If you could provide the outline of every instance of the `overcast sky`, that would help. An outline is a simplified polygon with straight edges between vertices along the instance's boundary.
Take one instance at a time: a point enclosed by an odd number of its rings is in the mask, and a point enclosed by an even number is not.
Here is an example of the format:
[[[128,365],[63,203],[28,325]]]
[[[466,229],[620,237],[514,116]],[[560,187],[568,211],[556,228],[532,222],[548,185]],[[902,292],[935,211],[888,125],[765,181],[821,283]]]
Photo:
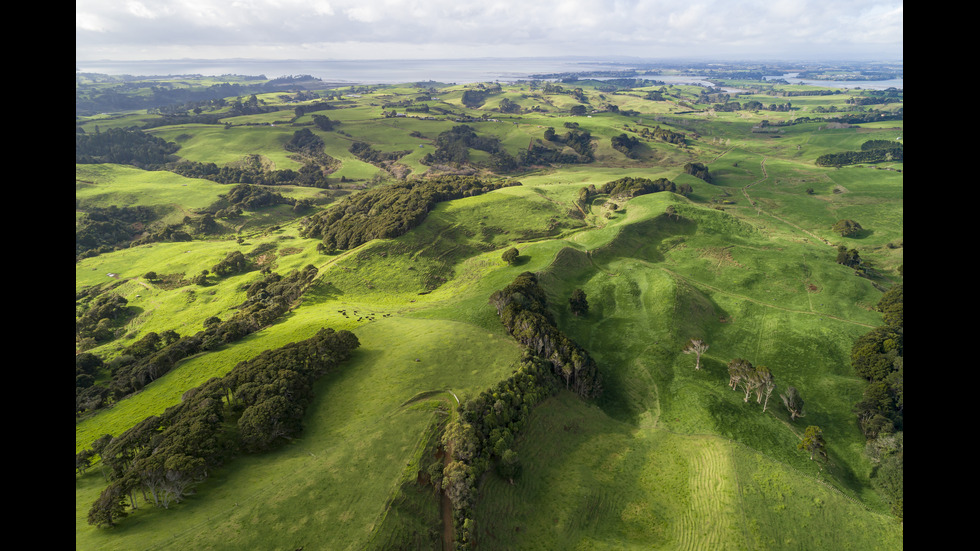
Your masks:
[[[485,0],[481,1],[449,0],[76,0],[76,60],[121,60],[253,58],[264,59],[428,59],[482,57],[602,56],[623,55],[654,59],[705,57],[719,59],[808,59],[901,60],[903,51],[903,0]]]

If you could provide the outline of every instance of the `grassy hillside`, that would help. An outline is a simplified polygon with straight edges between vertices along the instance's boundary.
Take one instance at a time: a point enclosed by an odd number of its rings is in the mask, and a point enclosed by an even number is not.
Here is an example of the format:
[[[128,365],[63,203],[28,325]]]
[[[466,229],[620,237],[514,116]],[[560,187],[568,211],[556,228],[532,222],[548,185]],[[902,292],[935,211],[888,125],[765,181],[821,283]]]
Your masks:
[[[325,100],[334,108],[315,112],[341,124],[327,132],[290,110],[229,116],[214,124],[162,125],[147,132],[180,145],[178,159],[231,167],[256,154],[270,170],[301,170],[305,161],[283,148],[297,130],[310,127],[339,165],[326,177],[331,187],[269,186],[289,200],[308,200],[304,209],[281,203],[215,217],[218,229],[200,229],[232,185],[124,165],[76,164],[76,225],[91,224],[91,214],[114,205],[152,209],[146,232],[177,226],[190,238],[117,247],[76,260],[76,319],[100,296],[119,295],[127,307],[98,340],[76,338],[76,348],[104,359],[94,384],[109,384],[112,364],[149,333],[192,335],[243,310],[252,285],[273,273],[285,275],[312,265],[317,276],[285,314],[246,336],[188,356],[139,391],[76,416],[76,453],[182,401],[182,395],[261,353],[308,338],[324,327],[353,331],[360,343],[352,359],[318,381],[300,435],[265,453],[238,454],[210,472],[186,499],[163,510],[144,500],[113,528],[98,528],[87,523],[88,510],[106,485],[100,460],[76,477],[76,549],[439,549],[454,536],[445,496],[431,482],[442,475],[441,429],[458,406],[511,375],[523,352],[487,299],[523,272],[537,273],[557,327],[594,357],[602,377],[603,395],[588,402],[565,390],[537,405],[513,445],[522,472],[511,481],[491,470],[478,482],[474,511],[476,542],[483,549],[893,549],[903,544],[903,526],[871,484],[876,462],[865,453],[865,437],[852,410],[867,385],[849,365],[853,343],[884,321],[875,307],[884,290],[903,280],[902,162],[822,168],[814,160],[825,153],[859,150],[864,141],[900,137],[902,121],[851,126],[812,121],[759,133],[759,123],[791,121],[831,105],[844,109],[849,95],[790,97],[799,111],[720,111],[698,101],[698,87],[668,86],[665,102],[645,99],[649,89],[599,90],[600,81],[581,81],[589,109],[584,116],[569,113],[582,98],[525,83],[504,86],[477,109],[462,104],[464,85],[424,92],[408,85],[364,89],[355,98]],[[503,175],[522,184],[438,204],[408,234],[326,254],[303,232],[305,218],[339,200],[394,180],[393,170],[357,159],[348,149],[357,140],[381,152],[410,151],[399,162],[410,180],[435,169],[420,162],[462,115],[485,120],[464,122],[516,159],[532,144],[557,147],[544,137],[548,126],[563,135],[571,122],[592,135],[593,163],[522,165]],[[777,388],[765,406],[729,387],[728,363],[736,357],[770,368]],[[581,199],[581,190],[627,176],[670,180],[686,191]],[[822,427],[829,461],[814,461],[797,447],[808,424]],[[494,178],[488,152],[470,150],[469,162],[437,169]],[[77,120],[86,133],[148,116],[145,110]],[[869,267],[865,278],[835,261],[839,244],[858,251]],[[778,394],[795,386],[806,401],[805,418],[791,420]],[[248,261],[244,271],[219,277],[213,267],[236,250]],[[645,137],[640,129],[661,126],[686,135],[683,145]],[[624,133],[641,140],[634,159],[612,147],[610,139]],[[830,228],[844,218],[859,221],[864,230],[845,239]],[[573,316],[567,301],[576,288],[588,296],[588,313]],[[695,357],[681,352],[692,337],[710,345],[694,370]],[[691,161],[707,165],[711,183],[685,172]],[[260,96],[266,108],[285,102],[280,93]],[[521,112],[501,113],[504,98],[520,106]],[[511,246],[520,252],[513,264],[501,258]],[[404,109],[425,104],[429,113]]]

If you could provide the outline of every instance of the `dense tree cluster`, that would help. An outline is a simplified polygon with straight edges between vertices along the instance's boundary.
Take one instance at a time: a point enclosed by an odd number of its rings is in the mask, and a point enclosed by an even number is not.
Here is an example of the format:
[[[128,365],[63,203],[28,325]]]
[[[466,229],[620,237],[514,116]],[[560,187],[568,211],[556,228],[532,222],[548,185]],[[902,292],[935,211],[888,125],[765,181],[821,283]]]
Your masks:
[[[877,148],[860,151],[850,151],[820,155],[815,161],[816,166],[822,166],[839,167],[845,165],[863,163],[894,162],[904,161],[903,151],[903,147],[898,146],[886,149],[884,148]]]
[[[663,128],[658,125],[652,128],[646,127],[641,127],[632,130],[645,139],[654,139],[673,144],[682,145],[686,143],[686,135],[678,132]]]
[[[849,249],[844,245],[839,245],[837,251],[836,262],[845,266],[850,267],[856,270],[860,273],[863,269],[863,261],[860,257],[859,253],[855,248]]]
[[[492,294],[489,303],[496,308],[502,322],[510,334],[535,355],[551,363],[554,373],[564,381],[567,388],[584,398],[594,398],[601,393],[600,373],[596,364],[587,352],[559,330],[548,307],[543,289],[538,284],[537,278],[532,272],[524,272],[505,288]]]
[[[895,111],[884,112],[875,110],[870,110],[866,112],[852,113],[843,114],[838,116],[825,118],[826,121],[850,124],[857,124],[875,122],[882,122],[896,120],[903,120],[904,116],[903,112],[903,108],[899,108]]]
[[[335,121],[324,115],[314,114],[312,118],[314,125],[321,130],[326,131],[332,131],[339,123],[339,121]]]
[[[903,143],[889,140],[869,140],[862,143],[860,151],[851,151],[822,155],[816,159],[815,163],[819,166],[840,166],[859,163],[871,163],[897,161],[903,161]]]
[[[851,237],[857,235],[863,228],[858,222],[848,219],[844,219],[836,222],[831,228],[834,232],[839,234],[843,237]]]
[[[539,144],[531,144],[527,150],[522,150],[518,153],[516,161],[520,166],[525,166],[559,164],[561,165],[574,164],[589,163],[595,160],[593,156],[584,157],[576,153],[562,151],[562,149],[549,147]]]
[[[97,113],[124,110],[147,109],[160,109],[168,106],[217,101],[223,101],[223,98],[238,96],[263,89],[263,84],[218,83],[204,87],[189,88],[185,87],[151,86],[148,94],[132,93],[141,87],[146,88],[145,84],[134,82],[125,82],[109,88],[99,87],[93,89],[86,86],[76,86],[76,115],[93,115]]]
[[[308,113],[327,110],[331,110],[336,108],[335,105],[328,102],[317,102],[298,106],[294,108],[294,113],[297,118],[302,116]],[[314,117],[314,122],[316,125],[316,117]]]
[[[115,337],[115,332],[132,314],[125,298],[113,293],[103,293],[89,300],[85,297],[75,297],[78,310],[76,314],[76,346],[81,349],[89,348],[97,344],[111,340]]]
[[[296,131],[290,139],[284,146],[287,151],[306,154],[310,156],[314,156],[322,152],[325,145],[324,140],[307,128],[303,128]]]
[[[225,258],[216,264],[211,268],[211,272],[220,277],[225,277],[243,273],[247,271],[251,268],[250,264],[241,251],[235,250],[228,253]]]
[[[574,316],[579,316],[586,315],[588,312],[589,306],[586,293],[582,289],[576,288],[573,291],[569,299],[570,310]]]
[[[504,251],[501,257],[503,261],[509,264],[514,265],[517,261],[520,255],[519,251],[516,247],[511,247]]]
[[[329,187],[326,175],[336,161],[321,151],[314,156],[307,159],[307,163],[297,171],[289,169],[279,170],[270,170],[264,167],[258,155],[247,155],[240,163],[219,167],[213,162],[204,163],[191,161],[183,161],[169,164],[165,167],[174,173],[191,178],[200,178],[224,184],[237,184],[241,183],[270,186],[281,185],[292,185],[308,187],[325,188]]]
[[[436,139],[436,150],[432,153],[428,153],[421,159],[420,163],[426,165],[444,163],[461,164],[467,162],[469,157],[468,149],[474,149],[487,152],[492,154],[501,151],[500,139],[490,136],[479,136],[469,125],[456,125],[451,129],[440,133]]]
[[[383,152],[372,148],[369,144],[357,141],[351,144],[349,151],[357,157],[362,160],[369,163],[378,165],[387,162],[396,161],[411,152],[407,150],[387,152]]]
[[[612,197],[620,197],[631,198],[651,193],[655,193],[664,191],[673,192],[677,191],[677,186],[671,181],[665,178],[659,178],[655,180],[639,177],[625,177],[608,182],[604,184],[597,189],[597,193],[607,194]]]
[[[264,113],[278,111],[286,108],[276,106],[270,107],[261,106],[257,96],[253,93],[248,98],[243,101],[240,97],[231,102],[229,111],[225,116],[232,117],[260,114]]]
[[[446,176],[428,180],[406,181],[368,190],[346,198],[325,211],[307,218],[302,233],[303,237],[322,238],[323,249],[329,251],[351,249],[373,239],[393,238],[402,235],[422,222],[433,207],[440,202],[481,194],[503,187],[521,184],[514,182],[489,182],[475,177],[461,176]]]
[[[640,143],[640,140],[634,136],[630,136],[625,133],[621,133],[620,135],[611,138],[611,144],[614,149],[624,154],[627,158],[635,159],[639,156],[635,150]]]
[[[752,100],[742,103],[735,101],[727,101],[723,103],[713,105],[712,109],[716,111],[728,112],[741,111],[755,111],[764,110],[778,112],[788,112],[792,110],[791,103],[783,103],[779,104],[773,103],[768,106],[757,100]]]
[[[467,107],[472,109],[476,109],[480,107],[485,103],[489,93],[487,90],[482,90],[468,89],[463,92],[461,99],[462,104]]]
[[[862,143],[860,148],[862,151],[866,151],[874,149],[891,149],[897,147],[903,147],[903,143],[890,140],[880,140],[876,139],[874,140],[868,140]]]
[[[502,113],[520,113],[522,109],[519,104],[507,98],[502,98],[498,106],[498,110]]]
[[[76,413],[97,409],[140,390],[172,369],[179,361],[197,353],[214,349],[224,344],[236,341],[272,323],[286,312],[310,285],[317,275],[317,269],[311,265],[285,276],[272,272],[246,289],[246,299],[237,309],[235,314],[225,321],[212,317],[205,321],[203,330],[191,335],[181,337],[171,330],[161,335],[149,334],[114,359],[105,364],[111,378],[105,383],[76,388]],[[114,299],[115,308],[110,311],[99,301],[97,313],[89,314],[88,319],[108,317],[111,323],[113,313],[126,304],[124,300]],[[89,312],[96,311],[94,306],[89,308]]]
[[[901,99],[894,97],[859,97],[857,98],[849,98],[845,100],[845,104],[857,105],[861,106],[866,105],[881,105],[901,102]]]
[[[76,392],[82,391],[87,388],[93,385],[99,369],[103,367],[104,364],[101,358],[94,354],[83,352],[76,355]]]
[[[295,205],[297,200],[288,198],[279,193],[272,191],[265,187],[248,184],[238,184],[225,194],[220,197],[232,207],[250,211],[281,204]]]
[[[711,183],[712,178],[706,165],[696,162],[690,162],[685,164],[683,168],[686,173],[694,176],[706,182]]]
[[[903,370],[904,341],[903,284],[898,284],[884,294],[876,307],[883,315],[884,325],[870,331],[855,342],[851,352],[851,363],[856,373],[868,381],[862,399],[852,407],[867,440],[867,453],[876,466],[872,479],[873,485],[889,500],[895,513],[903,517],[903,454],[904,415]]]
[[[569,131],[559,136],[553,129],[549,127],[544,134],[545,139],[550,142],[567,146],[576,152],[581,158],[574,162],[583,163],[591,163],[594,159],[594,152],[592,148],[592,136],[587,130],[581,130],[576,127],[569,127]],[[563,155],[562,158],[569,156]],[[560,160],[556,162],[565,162]]]
[[[143,168],[152,169],[174,160],[174,153],[181,147],[177,144],[149,134],[137,129],[112,128],[102,132],[97,130],[95,134],[76,133],[76,163],[81,164],[110,163],[131,165]]]
[[[125,246],[144,231],[144,227],[157,219],[157,214],[150,208],[145,206],[123,207],[112,205],[108,207],[98,207],[92,208],[76,220],[76,258],[80,259],[110,251],[117,247]]]
[[[128,513],[127,507],[138,508],[137,494],[142,494],[145,501],[164,508],[183,499],[216,468],[239,453],[264,451],[299,433],[305,411],[313,396],[312,383],[347,359],[360,344],[351,332],[321,329],[314,337],[273,350],[267,350],[251,360],[240,362],[225,377],[215,378],[185,394],[180,404],[171,407],[159,415],[151,416],[116,437],[103,437],[76,459],[76,466],[87,464],[87,459],[97,454],[101,459],[105,476],[109,483],[89,510],[88,523],[98,526],[113,526]]]

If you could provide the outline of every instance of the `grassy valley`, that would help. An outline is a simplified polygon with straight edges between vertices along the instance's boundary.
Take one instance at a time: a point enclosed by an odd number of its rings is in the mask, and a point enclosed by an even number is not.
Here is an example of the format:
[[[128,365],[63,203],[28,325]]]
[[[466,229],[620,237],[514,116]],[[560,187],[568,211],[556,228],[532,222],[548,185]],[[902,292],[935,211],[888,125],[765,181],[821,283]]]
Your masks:
[[[660,83],[654,73],[627,79],[557,78],[482,84],[407,83],[336,88],[302,76],[268,81],[240,77],[76,78],[76,549],[894,549],[903,546],[902,471],[903,91],[843,89],[728,77],[710,87]],[[200,456],[168,442],[180,430],[209,436]],[[352,348],[347,352],[316,343],[327,327]],[[802,411],[793,411],[781,398],[792,386],[803,400]],[[306,377],[304,368],[329,357],[330,364]],[[301,414],[269,413],[273,401]],[[266,375],[241,374],[271,361]],[[688,353],[693,338],[708,346],[697,354]],[[588,306],[572,309],[578,291]],[[736,372],[737,359],[756,370]]]

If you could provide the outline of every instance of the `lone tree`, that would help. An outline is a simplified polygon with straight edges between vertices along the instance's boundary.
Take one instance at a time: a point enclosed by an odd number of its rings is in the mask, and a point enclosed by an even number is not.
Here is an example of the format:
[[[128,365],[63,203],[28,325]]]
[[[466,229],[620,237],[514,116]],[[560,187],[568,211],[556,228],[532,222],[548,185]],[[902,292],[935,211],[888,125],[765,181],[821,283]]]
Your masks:
[[[571,311],[576,317],[587,313],[589,307],[586,295],[581,289],[576,288],[569,299]]]
[[[837,221],[832,227],[832,230],[844,237],[850,237],[856,235],[863,229],[859,223],[853,220],[847,219]]]
[[[519,252],[516,248],[512,247],[504,252],[502,255],[502,260],[512,265],[515,264],[519,256]]]
[[[810,452],[810,458],[812,461],[815,457],[819,457],[826,461],[827,460],[826,445],[822,435],[822,430],[817,426],[810,425],[806,428],[803,439],[798,445],[798,449],[805,450]]]
[[[804,402],[795,387],[789,386],[784,394],[779,395],[791,416],[791,421],[795,420],[798,417],[804,416],[803,410]]]
[[[700,370],[700,356],[710,347],[703,340],[692,338],[683,351],[686,354],[696,354],[696,361],[695,370]]]

